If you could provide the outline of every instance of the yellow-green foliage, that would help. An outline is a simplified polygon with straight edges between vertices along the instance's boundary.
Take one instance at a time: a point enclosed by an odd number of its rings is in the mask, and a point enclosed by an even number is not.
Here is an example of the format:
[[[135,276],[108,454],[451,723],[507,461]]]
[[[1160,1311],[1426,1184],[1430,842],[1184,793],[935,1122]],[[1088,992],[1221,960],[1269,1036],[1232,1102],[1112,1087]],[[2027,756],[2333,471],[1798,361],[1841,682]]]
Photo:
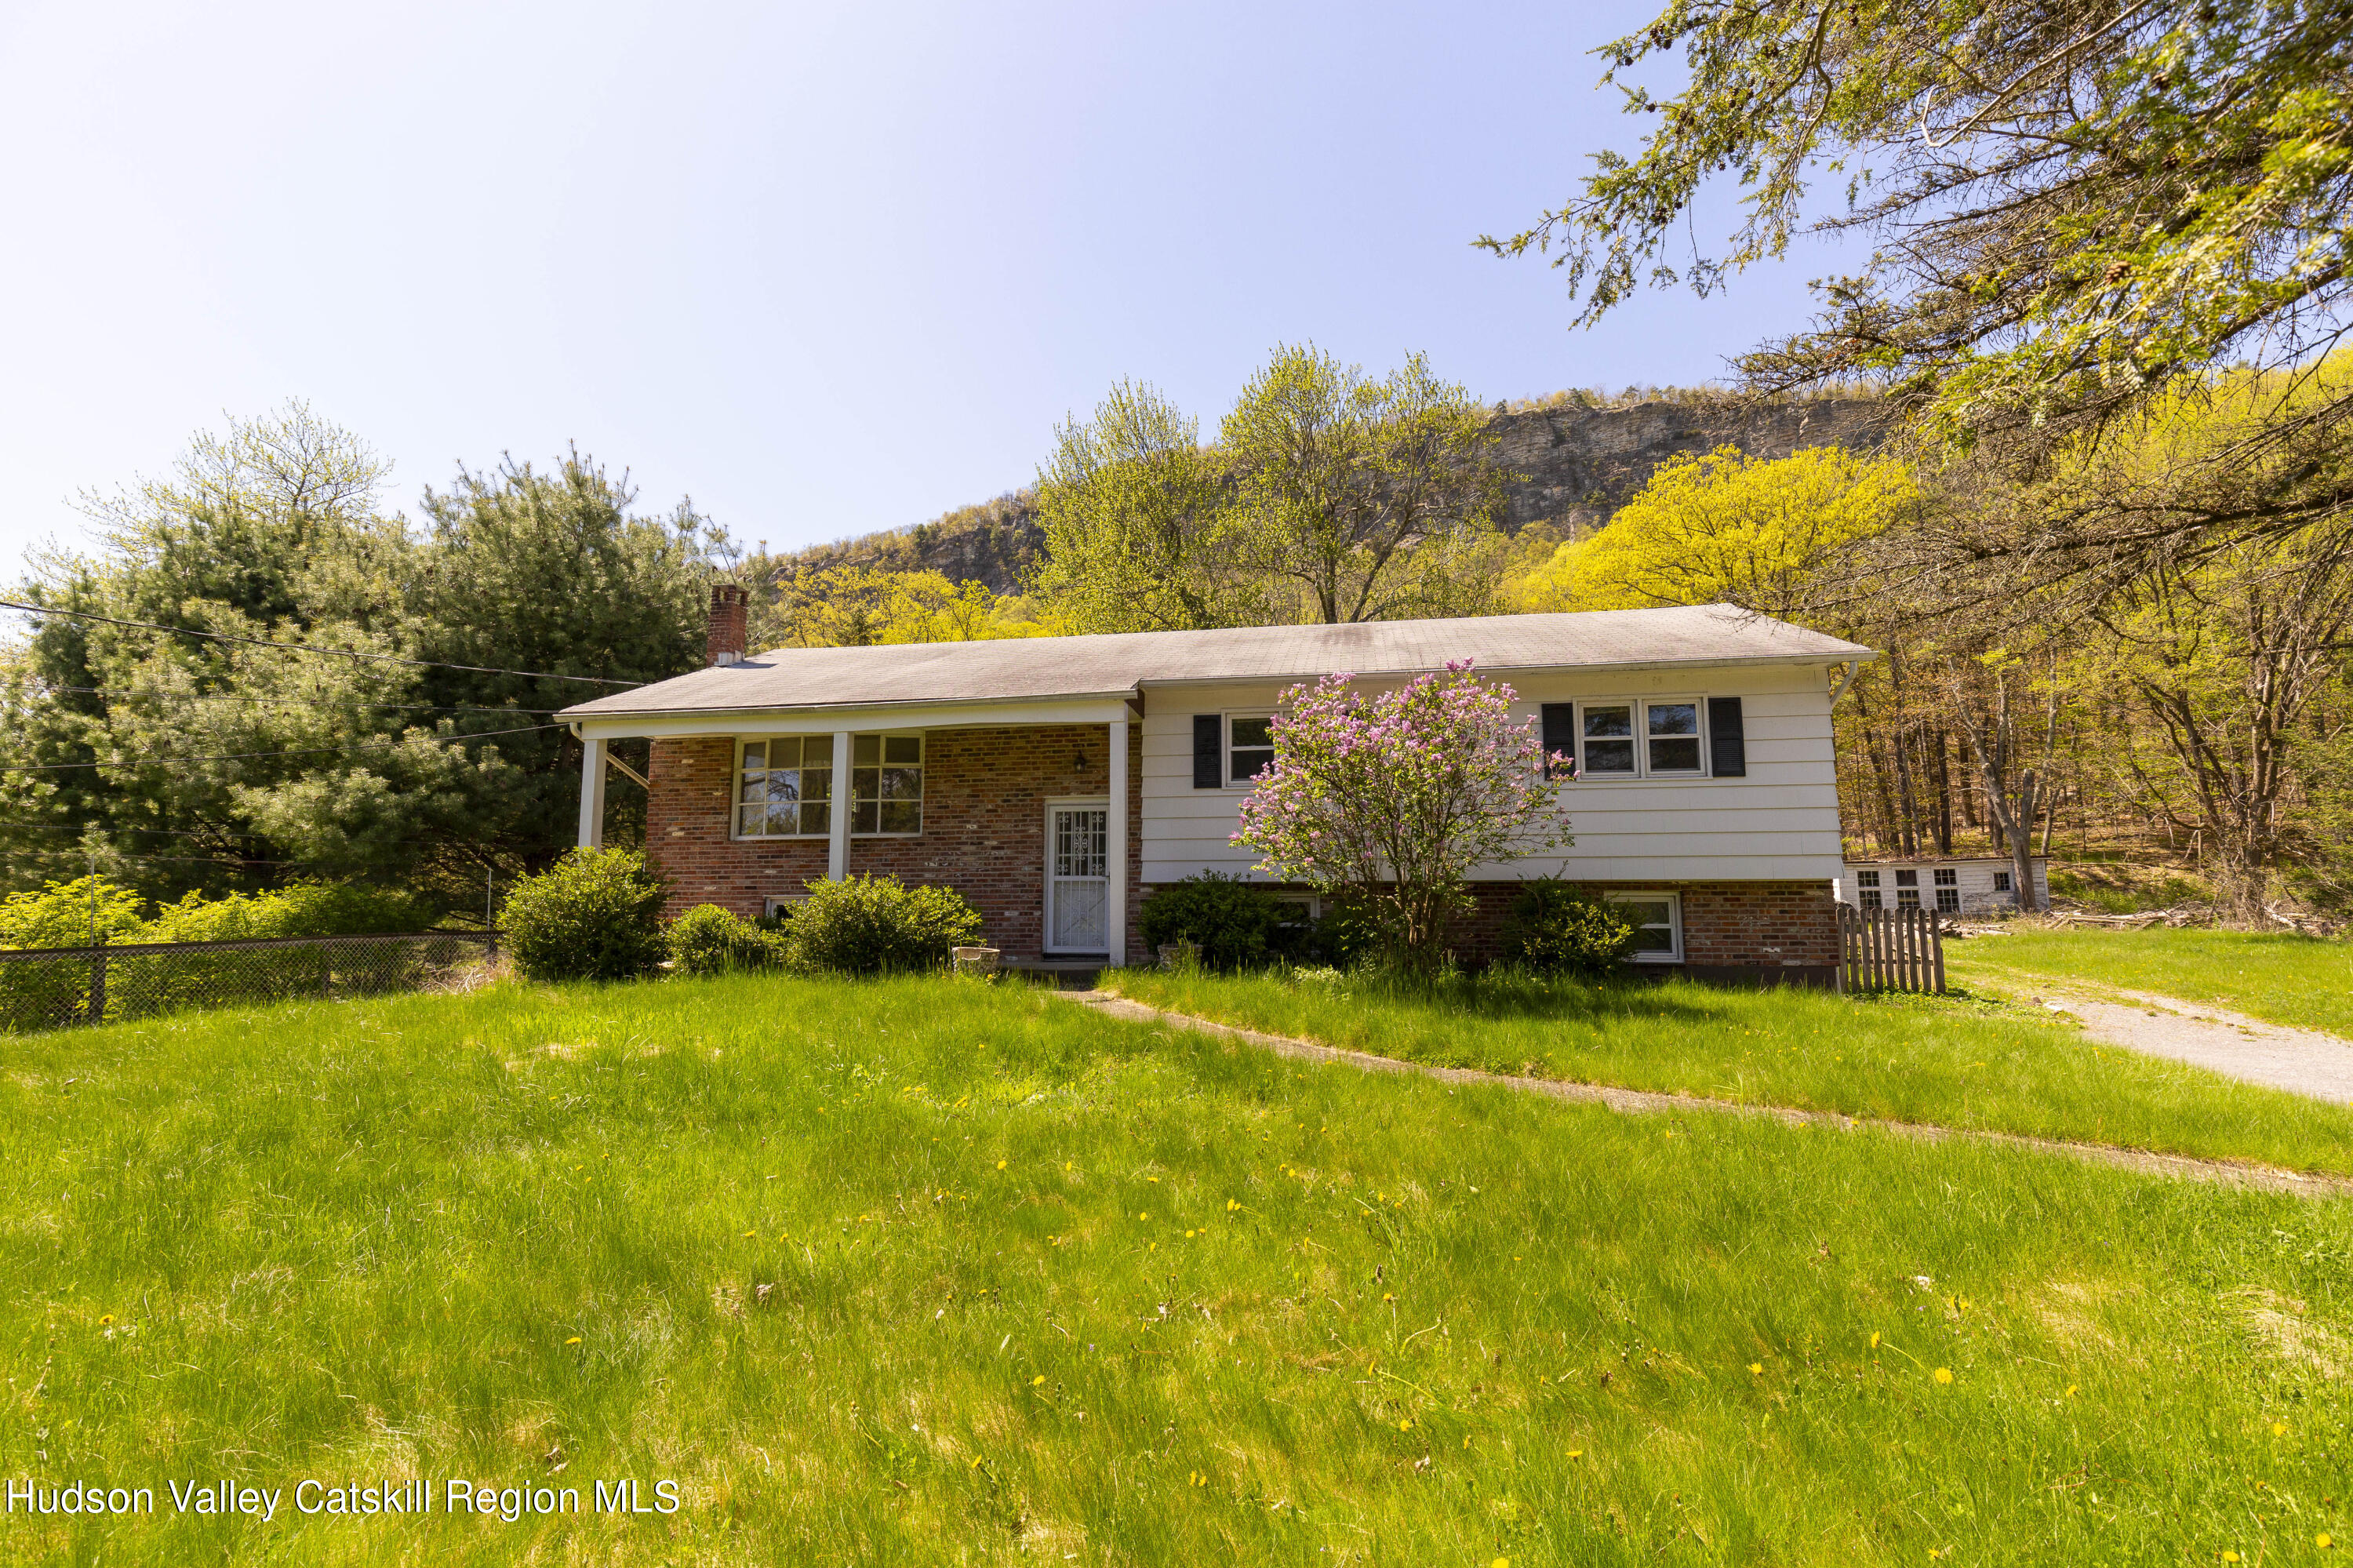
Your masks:
[[[1919,493],[1906,468],[1892,459],[1861,456],[1835,448],[1810,448],[1782,459],[1755,459],[1726,446],[1660,465],[1641,492],[1598,533],[1560,546],[1549,560],[1512,586],[1516,607],[1527,610],[1616,609],[1727,601],[1767,611],[1784,607],[1838,549],[1898,524],[1916,505]]]
[[[983,640],[1050,634],[1052,629],[1037,621],[1024,599],[999,596],[977,579],[954,584],[944,574],[930,570],[904,571],[851,563],[807,573],[786,582],[774,609],[764,607],[753,630],[755,646],[851,646]]]
[[[86,876],[63,883],[48,882],[40,891],[12,893],[0,901],[0,948],[46,948],[100,945],[128,938],[139,926],[140,895],[99,877]]]

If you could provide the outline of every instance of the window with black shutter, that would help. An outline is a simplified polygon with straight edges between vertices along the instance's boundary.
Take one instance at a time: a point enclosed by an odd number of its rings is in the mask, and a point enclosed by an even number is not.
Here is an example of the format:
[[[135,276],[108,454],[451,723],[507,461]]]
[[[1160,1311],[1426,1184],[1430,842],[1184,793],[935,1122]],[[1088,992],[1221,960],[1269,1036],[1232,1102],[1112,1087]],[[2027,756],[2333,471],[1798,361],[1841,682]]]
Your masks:
[[[1222,787],[1221,769],[1223,756],[1221,714],[1194,715],[1193,721],[1193,788],[1198,789],[1218,789]]]
[[[1574,777],[1577,770],[1577,739],[1574,705],[1567,703],[1541,705],[1542,746],[1547,757],[1546,777]],[[1567,763],[1566,768],[1557,767],[1548,760],[1556,755],[1567,756]]]
[[[1745,777],[1745,730],[1741,697],[1711,697],[1707,701],[1712,772],[1715,777]]]

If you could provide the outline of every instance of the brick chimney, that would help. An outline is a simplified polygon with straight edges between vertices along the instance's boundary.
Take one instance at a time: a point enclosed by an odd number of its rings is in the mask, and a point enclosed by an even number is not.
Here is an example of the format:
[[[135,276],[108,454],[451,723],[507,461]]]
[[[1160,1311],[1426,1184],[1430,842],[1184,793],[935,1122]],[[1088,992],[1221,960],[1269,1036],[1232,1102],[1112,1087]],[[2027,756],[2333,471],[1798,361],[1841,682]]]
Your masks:
[[[746,656],[748,638],[748,590],[739,584],[720,581],[712,586],[707,640],[708,664],[717,666],[736,662]]]

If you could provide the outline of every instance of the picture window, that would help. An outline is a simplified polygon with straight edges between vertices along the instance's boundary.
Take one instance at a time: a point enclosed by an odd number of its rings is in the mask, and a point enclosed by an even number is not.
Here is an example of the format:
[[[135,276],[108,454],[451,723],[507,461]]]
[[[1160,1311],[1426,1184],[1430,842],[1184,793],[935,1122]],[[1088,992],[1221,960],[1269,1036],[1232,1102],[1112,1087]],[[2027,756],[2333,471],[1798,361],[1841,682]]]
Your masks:
[[[740,744],[735,830],[739,838],[824,836],[830,829],[834,737],[828,736],[765,737]]]

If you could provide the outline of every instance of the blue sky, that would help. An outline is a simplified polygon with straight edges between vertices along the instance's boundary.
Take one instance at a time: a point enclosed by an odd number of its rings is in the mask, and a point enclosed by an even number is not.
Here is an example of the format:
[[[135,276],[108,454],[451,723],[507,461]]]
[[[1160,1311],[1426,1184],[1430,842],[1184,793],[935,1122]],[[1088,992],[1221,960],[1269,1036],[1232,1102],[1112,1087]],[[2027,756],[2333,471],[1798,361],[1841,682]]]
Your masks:
[[[1510,232],[1568,192],[1587,150],[1631,139],[1588,49],[1648,18],[1651,5],[1035,5],[749,7],[685,4],[95,5],[0,2],[0,554],[78,534],[73,493],[163,470],[191,431],[300,396],[396,460],[396,505],[466,463],[551,455],[569,440],[634,476],[651,507],[686,493],[740,538],[781,547],[917,522],[1028,482],[1058,420],[1124,376],[1154,381],[1213,425],[1271,344],[1304,339],[1377,369],[1415,348],[1484,397],[1709,378],[1757,334],[1801,320],[1820,255],[1751,275],[1727,298],[1651,297],[1598,331],[1574,333],[1557,273],[1472,250],[1480,231]]]

